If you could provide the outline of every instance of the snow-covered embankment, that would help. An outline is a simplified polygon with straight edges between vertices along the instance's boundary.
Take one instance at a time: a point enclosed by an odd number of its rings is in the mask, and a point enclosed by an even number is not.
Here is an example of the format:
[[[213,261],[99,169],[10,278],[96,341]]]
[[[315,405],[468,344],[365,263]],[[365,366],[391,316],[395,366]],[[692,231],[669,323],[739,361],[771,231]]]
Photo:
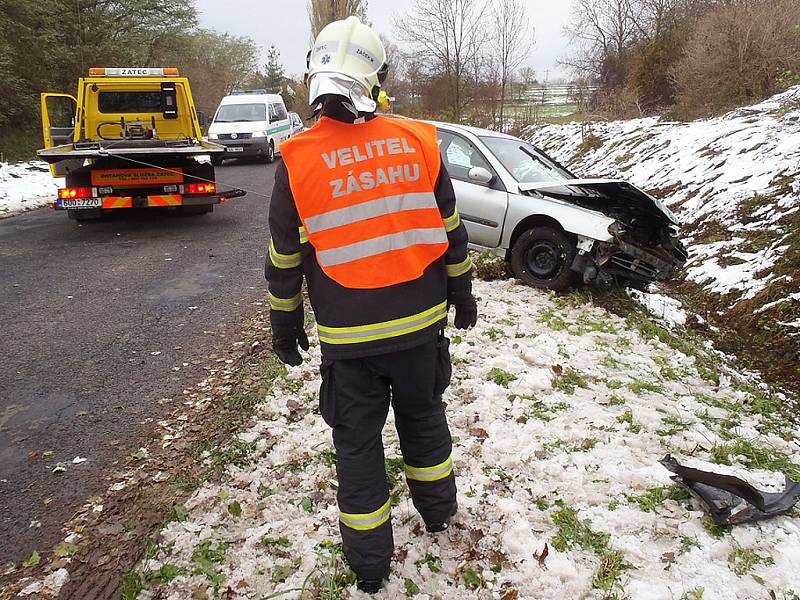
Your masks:
[[[657,117],[625,121],[530,128],[527,134],[531,141],[582,176],[624,178],[662,198],[679,217],[689,252],[684,292],[698,300],[691,308],[698,311],[708,308],[706,316],[723,328],[732,322],[749,326],[735,334],[746,337],[755,352],[776,350],[767,347],[769,339],[796,340],[795,349],[800,348],[800,277],[796,273],[800,260],[800,85],[759,104],[738,109],[721,117],[685,123],[672,122]]]
[[[52,178],[48,166],[44,163],[38,162],[8,163],[0,163],[0,218],[9,216],[44,206],[54,201],[58,184],[58,180]]]

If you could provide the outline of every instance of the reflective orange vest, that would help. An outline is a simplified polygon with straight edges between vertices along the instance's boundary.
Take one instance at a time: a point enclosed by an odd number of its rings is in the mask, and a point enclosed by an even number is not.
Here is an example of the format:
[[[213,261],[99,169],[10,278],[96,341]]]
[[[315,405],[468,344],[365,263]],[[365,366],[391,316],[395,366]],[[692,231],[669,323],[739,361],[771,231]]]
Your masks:
[[[314,127],[282,144],[281,153],[287,167],[291,189],[299,215],[320,266],[326,275],[345,287],[360,289],[381,288],[413,280],[421,276],[429,265],[444,254],[448,246],[447,234],[434,194],[441,161],[434,126],[416,121],[379,117],[363,123],[349,125],[323,116]]]

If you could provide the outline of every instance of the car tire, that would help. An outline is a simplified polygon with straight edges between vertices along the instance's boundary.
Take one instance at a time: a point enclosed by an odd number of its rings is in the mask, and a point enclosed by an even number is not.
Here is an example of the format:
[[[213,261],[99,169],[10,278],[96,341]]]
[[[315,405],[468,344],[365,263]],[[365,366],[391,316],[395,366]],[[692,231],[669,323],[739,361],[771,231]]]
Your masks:
[[[564,231],[547,226],[532,227],[520,235],[513,246],[511,254],[511,267],[515,276],[532,287],[557,291],[565,289],[572,283],[573,277],[571,266],[577,252],[576,244]]]
[[[265,158],[265,162],[268,164],[274,163],[275,159],[275,149],[274,142],[271,141],[269,145],[268,151]]]

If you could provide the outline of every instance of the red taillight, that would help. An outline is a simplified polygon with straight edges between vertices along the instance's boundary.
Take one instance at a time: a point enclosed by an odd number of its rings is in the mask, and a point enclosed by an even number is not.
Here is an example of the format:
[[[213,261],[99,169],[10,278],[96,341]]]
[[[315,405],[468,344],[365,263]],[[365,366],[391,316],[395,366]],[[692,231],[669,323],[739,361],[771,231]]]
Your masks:
[[[185,194],[216,194],[216,183],[190,183],[185,186]]]
[[[92,188],[84,187],[77,187],[73,188],[62,188],[58,190],[58,195],[59,199],[69,199],[88,198],[93,197]]]

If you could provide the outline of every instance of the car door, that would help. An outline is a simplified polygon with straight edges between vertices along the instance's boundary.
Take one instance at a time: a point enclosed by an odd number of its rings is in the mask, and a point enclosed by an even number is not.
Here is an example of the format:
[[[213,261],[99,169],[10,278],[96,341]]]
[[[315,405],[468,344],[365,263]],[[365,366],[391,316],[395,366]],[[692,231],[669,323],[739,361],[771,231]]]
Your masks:
[[[500,246],[502,230],[508,205],[508,196],[505,187],[495,171],[475,144],[464,136],[456,133],[438,128],[438,138],[443,161],[451,178],[456,196],[458,210],[467,230],[470,243],[491,248]],[[470,178],[469,174],[473,167],[482,167],[490,172],[494,177],[489,183],[483,183]]]

